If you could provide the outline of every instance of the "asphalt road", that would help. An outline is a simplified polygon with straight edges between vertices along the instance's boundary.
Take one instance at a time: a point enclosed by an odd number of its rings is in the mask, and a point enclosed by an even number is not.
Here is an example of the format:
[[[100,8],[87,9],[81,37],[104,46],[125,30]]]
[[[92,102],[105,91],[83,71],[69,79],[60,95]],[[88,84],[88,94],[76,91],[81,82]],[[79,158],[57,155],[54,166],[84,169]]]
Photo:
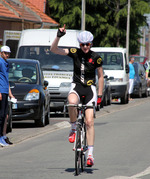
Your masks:
[[[117,103],[103,108],[100,112],[97,112],[97,116],[95,120],[95,132],[96,134],[94,151],[95,163],[94,167],[85,169],[85,172],[78,176],[78,178],[82,178],[107,179],[150,179],[150,151],[149,153],[150,146],[150,120],[149,116],[150,110],[150,97],[148,98],[136,99],[125,105],[121,105]],[[21,124],[14,124],[13,132],[8,135],[14,143],[14,145],[9,147],[0,148],[0,179],[54,179],[60,178],[65,179],[70,179],[74,178],[74,153],[72,150],[72,145],[68,141],[68,133],[70,124],[68,122],[69,118],[55,117],[51,118],[51,124],[43,128],[35,128],[32,123],[25,124],[25,121]]]

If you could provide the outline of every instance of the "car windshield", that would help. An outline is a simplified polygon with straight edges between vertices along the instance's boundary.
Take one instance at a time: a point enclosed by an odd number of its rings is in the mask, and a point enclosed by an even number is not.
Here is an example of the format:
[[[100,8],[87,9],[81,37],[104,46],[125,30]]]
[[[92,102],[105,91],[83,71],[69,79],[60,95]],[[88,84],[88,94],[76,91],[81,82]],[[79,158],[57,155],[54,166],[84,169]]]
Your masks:
[[[98,54],[102,57],[103,61],[103,69],[106,70],[123,70],[123,54],[119,52],[98,52]]]
[[[9,81],[11,81],[15,83],[30,83],[35,84],[37,81],[37,73],[36,66],[32,65],[29,63],[25,63],[13,62],[9,62]]]
[[[51,48],[48,46],[23,46],[19,48],[18,58],[20,58],[35,59],[40,61],[41,68],[44,70],[48,70],[63,71],[73,71],[73,59],[68,56],[64,56],[52,53],[49,49]]]
[[[135,60],[134,61],[134,62],[138,62],[143,63],[145,59],[145,57],[137,56],[133,56]]]
[[[142,74],[145,78],[145,72],[144,67],[137,62],[133,63],[133,64],[135,71],[135,76],[138,76]]]

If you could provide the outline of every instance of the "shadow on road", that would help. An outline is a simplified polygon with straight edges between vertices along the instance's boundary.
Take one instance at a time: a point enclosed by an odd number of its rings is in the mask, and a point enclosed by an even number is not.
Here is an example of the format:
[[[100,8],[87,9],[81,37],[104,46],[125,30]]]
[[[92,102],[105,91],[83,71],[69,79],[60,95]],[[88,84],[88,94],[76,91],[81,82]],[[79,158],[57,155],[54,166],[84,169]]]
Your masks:
[[[95,170],[99,170],[95,168],[85,168],[84,172],[81,172],[81,170],[79,175],[81,175],[82,173],[85,174],[83,173],[93,174],[94,169]],[[71,173],[73,173],[74,176],[75,174],[75,168],[68,168],[64,171]]]

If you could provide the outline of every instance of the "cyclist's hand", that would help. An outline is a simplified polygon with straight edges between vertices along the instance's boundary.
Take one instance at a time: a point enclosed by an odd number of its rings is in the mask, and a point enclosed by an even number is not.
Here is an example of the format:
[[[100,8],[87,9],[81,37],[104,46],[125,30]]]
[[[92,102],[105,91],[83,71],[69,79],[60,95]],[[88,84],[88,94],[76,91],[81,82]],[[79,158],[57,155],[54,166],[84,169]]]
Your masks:
[[[97,105],[100,105],[102,101],[102,96],[98,96],[97,103]]]
[[[63,27],[58,29],[57,33],[57,37],[61,37],[66,34],[65,23]]]

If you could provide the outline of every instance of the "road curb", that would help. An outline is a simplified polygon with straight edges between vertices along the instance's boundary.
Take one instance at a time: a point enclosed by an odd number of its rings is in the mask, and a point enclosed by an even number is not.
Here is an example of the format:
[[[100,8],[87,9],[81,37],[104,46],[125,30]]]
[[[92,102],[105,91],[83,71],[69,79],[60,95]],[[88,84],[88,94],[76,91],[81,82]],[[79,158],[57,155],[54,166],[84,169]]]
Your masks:
[[[70,123],[68,121],[64,121],[62,122],[61,122],[51,125],[46,126],[42,128],[36,128],[32,129],[36,131],[33,134],[33,131],[27,134],[27,132],[26,134],[27,129],[22,129],[22,132],[19,134],[16,133],[18,132],[13,132],[8,134],[7,136],[9,137],[10,141],[14,142],[12,143],[14,144],[10,146],[13,146],[20,143],[31,139],[34,138],[44,135],[51,132],[55,132],[54,131],[66,128],[69,128],[70,127]],[[0,146],[0,148],[6,148],[1,146]]]

